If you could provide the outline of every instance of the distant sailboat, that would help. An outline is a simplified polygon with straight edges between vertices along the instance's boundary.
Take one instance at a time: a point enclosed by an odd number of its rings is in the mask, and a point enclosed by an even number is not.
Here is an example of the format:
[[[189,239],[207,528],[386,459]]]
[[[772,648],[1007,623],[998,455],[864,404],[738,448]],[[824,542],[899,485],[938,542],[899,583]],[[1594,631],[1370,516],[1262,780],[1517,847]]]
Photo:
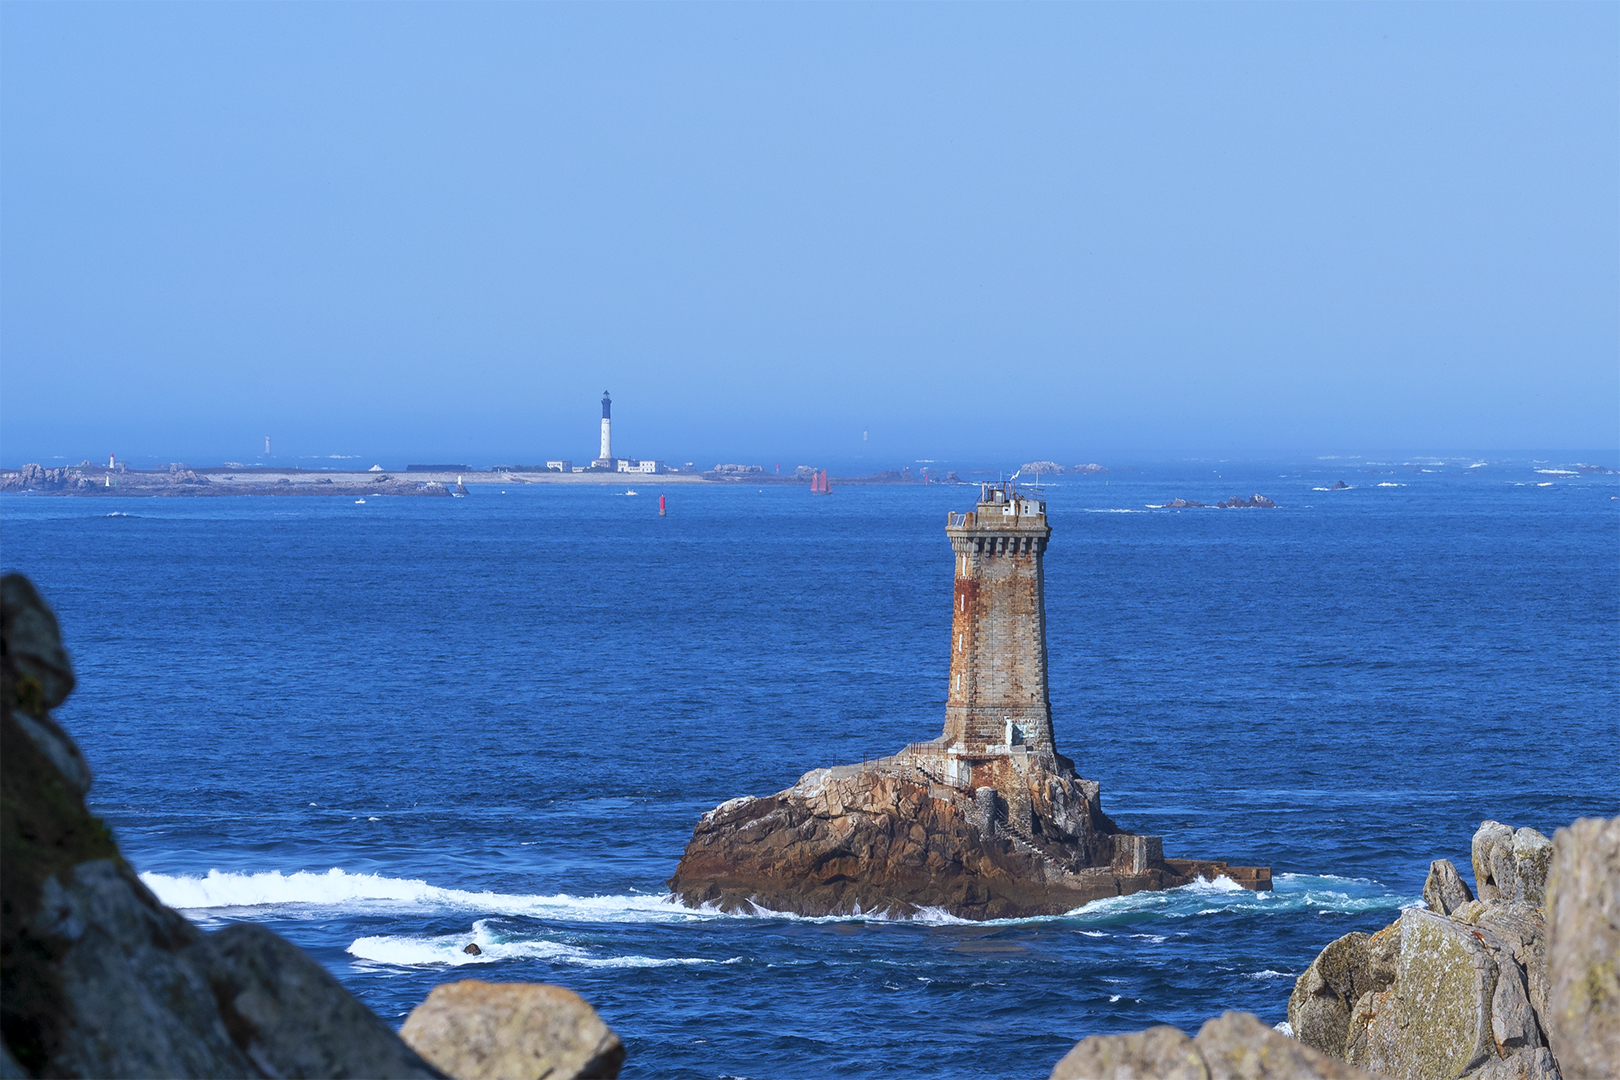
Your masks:
[[[831,494],[827,470],[823,469],[812,475],[811,495],[827,495]]]

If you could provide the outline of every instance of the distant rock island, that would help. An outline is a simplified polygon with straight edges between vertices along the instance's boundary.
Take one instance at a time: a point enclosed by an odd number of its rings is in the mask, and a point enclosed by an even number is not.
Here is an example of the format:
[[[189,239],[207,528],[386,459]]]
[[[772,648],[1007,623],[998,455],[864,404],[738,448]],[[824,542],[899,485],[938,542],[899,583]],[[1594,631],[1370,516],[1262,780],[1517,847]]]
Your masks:
[[[1256,494],[1246,499],[1240,496],[1233,496],[1214,504],[1214,508],[1276,508],[1277,504],[1269,498],[1260,494]],[[1172,509],[1195,508],[1210,508],[1209,504],[1178,497],[1165,502],[1161,507]]]
[[[1024,462],[1019,471],[1019,475],[1028,475],[1033,477],[1067,475],[1100,475],[1108,473],[1109,469],[1099,464],[1093,463],[1064,466],[1052,461],[1044,461]]]
[[[943,735],[875,762],[810,770],[792,787],[770,796],[733,798],[701,818],[668,887],[687,906],[714,905],[729,912],[757,907],[814,916],[853,913],[914,914],[927,907],[974,919],[1060,914],[1095,899],[1187,884],[1199,877],[1225,876],[1250,889],[1270,890],[1270,869],[1164,856],[1161,838],[1123,831],[1101,808],[1099,784],[1079,776],[1072,761],[1056,752],[1048,693],[1043,557],[1051,533],[1043,503],[1008,482],[983,484],[974,511],[949,514],[946,529],[955,557],[951,666]]]

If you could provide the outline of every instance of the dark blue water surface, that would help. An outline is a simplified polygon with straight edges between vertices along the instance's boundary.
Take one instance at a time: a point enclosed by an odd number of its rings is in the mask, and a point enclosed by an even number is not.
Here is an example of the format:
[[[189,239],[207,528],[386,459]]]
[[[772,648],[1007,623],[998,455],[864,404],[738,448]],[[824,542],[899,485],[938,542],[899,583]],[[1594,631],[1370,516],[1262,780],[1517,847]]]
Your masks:
[[[1125,828],[1164,835],[1166,853],[1272,865],[1279,887],[1269,896],[1202,886],[1097,903],[1066,917],[995,923],[717,916],[671,906],[663,889],[699,814],[727,798],[782,789],[808,769],[885,754],[940,730],[948,657],[952,560],[943,530],[947,510],[969,509],[975,488],[847,487],[822,500],[801,488],[669,487],[670,517],[657,518],[655,484],[631,498],[610,487],[475,488],[470,498],[3,499],[4,564],[30,574],[59,613],[81,684],[59,715],[81,742],[98,776],[92,801],[158,894],[204,923],[260,920],[312,952],[367,1003],[396,1024],[436,983],[461,977],[558,982],[588,998],[628,1044],[627,1077],[1043,1076],[1080,1036],[1168,1022],[1189,1030],[1228,1007],[1281,1021],[1294,976],[1336,935],[1383,926],[1418,895],[1430,858],[1466,861],[1471,832],[1484,817],[1551,831],[1579,815],[1616,814],[1620,759],[1620,484],[1516,464],[1187,465],[1051,483],[1047,602],[1056,737]],[[1276,511],[1152,509],[1177,495],[1207,501],[1257,490],[1282,504]]]

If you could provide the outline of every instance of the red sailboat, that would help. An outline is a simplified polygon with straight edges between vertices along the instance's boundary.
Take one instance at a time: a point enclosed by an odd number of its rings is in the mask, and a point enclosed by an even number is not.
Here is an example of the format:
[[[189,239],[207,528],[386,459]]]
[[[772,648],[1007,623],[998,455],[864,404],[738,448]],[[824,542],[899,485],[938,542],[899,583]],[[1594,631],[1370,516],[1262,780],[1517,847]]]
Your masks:
[[[812,474],[811,495],[827,495],[831,493],[827,470],[823,469]]]

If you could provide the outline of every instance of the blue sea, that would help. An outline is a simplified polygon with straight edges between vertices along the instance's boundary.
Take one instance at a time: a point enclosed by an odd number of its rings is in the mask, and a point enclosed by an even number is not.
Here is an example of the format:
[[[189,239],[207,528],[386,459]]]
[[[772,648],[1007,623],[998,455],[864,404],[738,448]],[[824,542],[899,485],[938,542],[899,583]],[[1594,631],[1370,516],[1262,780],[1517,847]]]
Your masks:
[[[1229,1007],[1281,1022],[1294,977],[1337,935],[1377,929],[1417,902],[1429,860],[1447,856],[1466,869],[1471,832],[1486,817],[1551,832],[1577,816],[1620,813],[1620,482],[1555,461],[1346,460],[1267,463],[1185,462],[1048,482],[1047,604],[1055,736],[1122,827],[1163,836],[1165,853],[1273,866],[1277,891],[1260,895],[1210,884],[1095,903],[1061,917],[974,924],[939,915],[911,920],[720,915],[672,905],[664,887],[699,815],[729,797],[778,791],[808,769],[884,755],[941,729],[953,574],[944,516],[971,507],[973,487],[846,487],[816,499],[804,488],[727,486],[474,488],[470,498],[0,498],[5,567],[29,573],[59,614],[81,683],[60,714],[97,774],[91,802],[155,892],[205,926],[257,920],[309,950],[361,999],[396,1026],[436,983],[463,978],[556,982],[585,996],[628,1044],[625,1077],[1042,1077],[1079,1037],[1166,1022],[1190,1031]],[[1277,500],[1277,510],[1161,509],[1174,496],[1206,501],[1258,492]]]

